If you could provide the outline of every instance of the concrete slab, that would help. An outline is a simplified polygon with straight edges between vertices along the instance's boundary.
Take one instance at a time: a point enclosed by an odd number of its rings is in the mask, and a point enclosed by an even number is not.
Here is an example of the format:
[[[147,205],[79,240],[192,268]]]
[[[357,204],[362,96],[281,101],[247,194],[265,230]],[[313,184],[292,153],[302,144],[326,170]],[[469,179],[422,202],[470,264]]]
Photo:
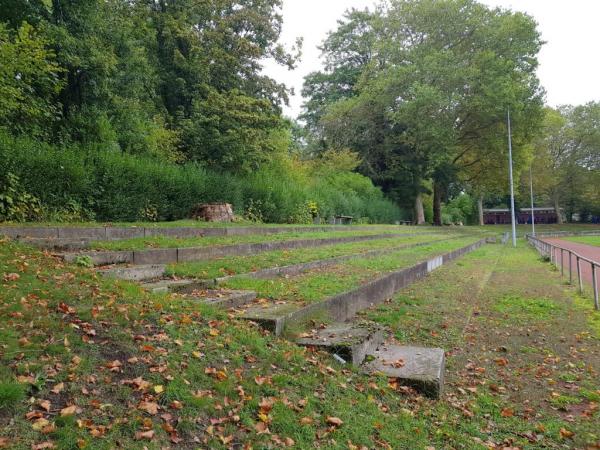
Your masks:
[[[38,238],[59,238],[58,227],[35,227],[13,226],[4,226],[0,228],[0,235],[4,235],[11,238],[25,237]]]
[[[238,318],[255,322],[259,324],[263,328],[272,332],[277,336],[282,334],[287,320],[299,309],[298,305],[283,303],[279,304],[253,305],[241,313]]]
[[[162,264],[176,263],[178,258],[178,248],[159,248],[157,249],[153,249],[134,251],[133,254],[133,263],[137,265]]]
[[[200,298],[202,302],[225,309],[236,308],[248,304],[256,299],[256,292],[252,291],[229,291],[207,290],[202,298],[201,296]]]
[[[124,239],[139,238],[144,237],[144,227],[106,227],[106,240],[119,240]]]
[[[151,292],[156,293],[160,293],[177,292],[181,288],[186,288],[193,284],[195,280],[187,280],[163,280],[141,284],[141,287]]]
[[[166,268],[166,265],[143,265],[139,266],[121,268],[120,267],[101,270],[97,272],[105,277],[114,278],[132,281],[140,281],[159,278],[164,276]]]
[[[66,262],[73,263],[80,257],[84,257],[89,256],[92,262],[96,266],[101,266],[117,264],[133,263],[133,251],[104,251],[100,252],[69,253],[60,255]]]
[[[52,238],[49,239],[45,238],[19,238],[19,242],[39,248],[54,251],[80,251],[88,248],[89,243],[89,239],[74,239]]]
[[[83,239],[106,240],[106,227],[58,227],[58,238],[63,239]]]
[[[356,366],[361,365],[367,354],[375,351],[384,339],[384,328],[376,324],[368,322],[359,322],[357,323],[334,323],[329,325],[325,328],[312,331],[308,336],[304,335],[296,340],[296,343],[303,346],[318,347],[326,350],[337,355]]]
[[[369,354],[367,358],[372,357],[373,359],[362,366],[362,370],[366,373],[381,373],[396,379],[403,384],[410,386],[433,398],[438,398],[442,395],[443,389],[445,365],[444,351],[439,348],[427,348],[406,346],[386,345]]]

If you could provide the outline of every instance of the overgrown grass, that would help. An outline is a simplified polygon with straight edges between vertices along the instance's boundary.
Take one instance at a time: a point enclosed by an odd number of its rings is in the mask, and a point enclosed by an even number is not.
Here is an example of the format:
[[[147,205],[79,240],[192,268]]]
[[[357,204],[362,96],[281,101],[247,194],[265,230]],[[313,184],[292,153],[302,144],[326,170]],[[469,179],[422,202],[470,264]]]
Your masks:
[[[272,279],[254,279],[242,276],[227,280],[223,286],[234,289],[246,289],[256,291],[259,296],[273,300],[291,302],[315,302],[325,298],[357,287],[361,284],[391,271],[399,270],[430,258],[470,244],[479,239],[475,237],[434,242],[426,246],[402,249],[374,258],[360,258],[352,259],[336,265],[306,272],[294,277]]]
[[[305,232],[300,231],[286,232],[269,235],[212,236],[185,238],[180,238],[161,236],[112,241],[99,241],[91,243],[91,248],[98,250],[132,250],[148,248],[168,248],[201,247],[250,243],[258,243],[299,239],[320,239],[359,236],[371,236],[383,234],[400,235],[407,233],[427,233],[427,230],[415,230],[411,232],[393,227],[388,227],[375,230],[365,229],[348,229],[348,231],[313,231],[309,229]]]
[[[261,253],[256,255],[221,258],[214,260],[183,263],[171,265],[168,270],[168,274],[183,277],[212,278],[251,272],[267,268],[278,267],[346,255],[358,254],[373,250],[390,249],[399,246],[405,246],[432,241],[455,238],[461,235],[451,234],[441,236],[424,233],[422,235],[410,236],[341,244],[310,248],[284,250]]]
[[[58,448],[225,448],[246,444],[256,448],[292,446],[299,449],[356,447],[413,449],[438,448],[585,448],[598,441],[598,413],[590,402],[599,402],[596,354],[600,351],[600,342],[585,334],[589,329],[555,272],[549,272],[533,251],[522,246],[515,250],[497,245],[485,246],[401,292],[395,300],[368,314],[384,322],[406,342],[444,347],[448,352],[447,393],[440,402],[427,399],[389,383],[385,377],[364,375],[354,368],[337,364],[329,355],[300,348],[285,340],[277,339],[252,324],[233,320],[228,314],[179,296],[147,294],[131,283],[98,279],[91,270],[75,267],[5,240],[0,247],[0,374],[3,383],[19,384],[25,396],[12,398],[9,409],[0,411],[0,443],[18,450],[49,441]],[[550,318],[534,313],[528,326],[519,326],[493,305],[505,298],[505,307],[512,310],[514,299],[545,298],[566,308]],[[328,417],[340,418],[341,425],[328,424]],[[73,415],[62,411],[76,405]],[[358,272],[371,269],[353,265]]]

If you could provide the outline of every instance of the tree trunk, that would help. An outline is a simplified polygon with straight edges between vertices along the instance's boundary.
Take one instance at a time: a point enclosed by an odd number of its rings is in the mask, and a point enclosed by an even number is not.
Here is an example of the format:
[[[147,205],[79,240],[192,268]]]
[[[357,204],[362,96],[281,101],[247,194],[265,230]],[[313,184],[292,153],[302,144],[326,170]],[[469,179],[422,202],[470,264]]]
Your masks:
[[[478,198],[478,203],[477,201],[478,209],[479,225],[482,226],[484,225],[483,203],[483,195],[480,195]]]
[[[557,217],[557,223],[559,224],[563,224],[563,219],[562,215],[560,211],[558,196],[555,196],[554,199],[554,204],[555,210]]]
[[[421,225],[425,223],[425,220],[423,204],[422,194],[420,191],[415,198],[414,217],[414,221],[416,225]]]
[[[433,211],[433,224],[436,226],[442,226],[441,207],[442,189],[439,183],[434,183],[434,188]]]

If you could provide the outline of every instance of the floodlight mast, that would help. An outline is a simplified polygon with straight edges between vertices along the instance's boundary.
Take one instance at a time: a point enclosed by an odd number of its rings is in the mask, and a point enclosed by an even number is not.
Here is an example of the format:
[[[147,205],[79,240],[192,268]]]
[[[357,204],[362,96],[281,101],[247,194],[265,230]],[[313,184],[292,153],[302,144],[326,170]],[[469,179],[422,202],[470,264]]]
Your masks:
[[[510,108],[507,112],[508,134],[509,160],[509,171],[510,185],[511,207],[512,238],[513,243],[513,247],[517,247],[516,234],[515,207],[514,197],[513,174],[512,146],[511,130]]]
[[[534,204],[533,185],[532,170],[532,166],[530,166],[530,187],[531,205],[531,209],[532,229],[532,234],[535,238],[536,233],[535,232],[535,225]]]

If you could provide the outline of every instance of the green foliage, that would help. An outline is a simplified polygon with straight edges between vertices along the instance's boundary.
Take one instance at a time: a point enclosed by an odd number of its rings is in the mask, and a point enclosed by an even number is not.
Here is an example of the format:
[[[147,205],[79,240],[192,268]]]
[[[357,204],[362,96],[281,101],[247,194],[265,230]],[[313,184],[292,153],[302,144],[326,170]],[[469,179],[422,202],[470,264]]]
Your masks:
[[[14,133],[27,133],[34,136],[45,137],[49,135],[50,128],[60,117],[60,105],[57,101],[57,96],[64,84],[60,77],[63,70],[57,63],[54,52],[48,48],[49,42],[37,33],[32,26],[25,22],[14,30],[9,30],[6,25],[0,22],[0,116],[2,120],[1,126]]]
[[[474,222],[476,211],[476,202],[467,194],[462,193],[450,201],[442,208],[442,213],[443,223],[447,225],[461,223],[466,225]]]
[[[6,221],[21,222],[38,220],[42,218],[42,208],[39,199],[33,195],[25,191],[20,183],[19,177],[9,171],[0,180],[0,222]]]
[[[253,221],[285,223],[311,223],[316,208],[321,217],[326,218],[336,214],[349,214],[357,217],[368,217],[371,222],[392,222],[399,219],[401,211],[384,197],[382,193],[367,177],[338,168],[332,169],[329,161],[322,166],[283,157],[261,167],[256,171],[240,176],[214,171],[193,163],[181,165],[169,164],[157,159],[126,154],[121,152],[100,150],[97,145],[77,146],[60,146],[42,145],[29,139],[11,137],[0,133],[0,177],[12,172],[11,180],[17,177],[21,184],[12,187],[18,192],[31,193],[22,198],[39,198],[41,209],[38,216],[28,215],[25,220],[82,221],[94,219],[116,221],[154,221],[173,220],[187,217],[194,205],[206,202],[227,202],[232,204],[237,214]]]
[[[77,255],[75,259],[75,264],[81,267],[90,268],[94,267],[94,264],[92,259],[91,256],[87,255]]]
[[[8,409],[13,407],[25,398],[25,393],[24,385],[19,383],[13,382],[0,382],[0,411],[4,411]]]

